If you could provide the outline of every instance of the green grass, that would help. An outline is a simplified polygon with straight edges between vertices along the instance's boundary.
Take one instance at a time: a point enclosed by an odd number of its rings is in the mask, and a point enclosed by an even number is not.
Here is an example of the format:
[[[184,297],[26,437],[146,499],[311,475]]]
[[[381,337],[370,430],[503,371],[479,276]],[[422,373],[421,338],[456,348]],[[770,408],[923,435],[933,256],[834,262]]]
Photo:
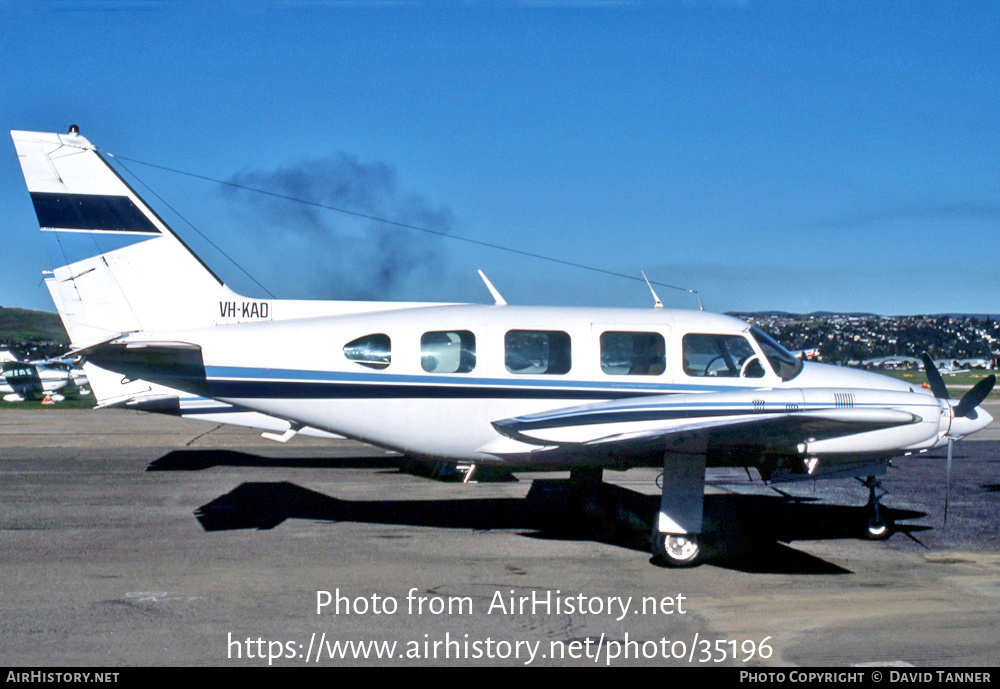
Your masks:
[[[86,395],[78,398],[66,398],[65,400],[51,404],[43,405],[40,400],[34,400],[19,402],[7,402],[0,399],[0,416],[4,410],[40,410],[63,409],[92,409],[96,405],[96,401],[93,395]]]
[[[942,376],[951,396],[956,399],[961,397],[972,386],[989,375],[1000,375],[1000,371],[980,370],[972,370],[959,372],[955,374]],[[926,373],[922,370],[904,371],[878,371],[882,374],[919,385],[923,385],[927,383]],[[996,386],[988,398],[991,401],[1000,401],[1000,386]]]

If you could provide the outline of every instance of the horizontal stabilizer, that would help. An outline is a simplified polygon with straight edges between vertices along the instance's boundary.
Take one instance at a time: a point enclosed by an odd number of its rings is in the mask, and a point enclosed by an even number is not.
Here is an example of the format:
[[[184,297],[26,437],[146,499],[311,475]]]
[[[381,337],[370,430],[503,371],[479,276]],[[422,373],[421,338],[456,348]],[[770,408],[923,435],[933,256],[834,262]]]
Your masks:
[[[82,351],[87,363],[117,374],[122,377],[122,385],[131,381],[143,381],[183,391],[190,394],[207,396],[207,380],[200,347],[185,342],[131,342],[101,344]]]

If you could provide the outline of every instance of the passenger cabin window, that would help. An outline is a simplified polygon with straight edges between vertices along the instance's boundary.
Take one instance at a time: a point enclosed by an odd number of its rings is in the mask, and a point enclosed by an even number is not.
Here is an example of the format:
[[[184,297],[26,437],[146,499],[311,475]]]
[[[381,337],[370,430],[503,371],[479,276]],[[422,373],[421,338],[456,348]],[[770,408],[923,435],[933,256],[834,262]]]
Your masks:
[[[661,375],[665,369],[665,342],[663,336],[658,333],[642,332],[624,332],[608,331],[600,335],[600,347],[601,367],[604,372],[611,375]]]
[[[571,369],[571,346],[569,334],[559,331],[542,331],[512,330],[505,334],[505,364],[508,371],[517,374],[565,374]]]
[[[765,368],[745,337],[735,335],[689,334],[683,337],[683,367],[686,375],[698,377],[727,377],[760,378],[765,376]]]
[[[343,349],[345,357],[351,361],[367,367],[380,370],[388,367],[391,361],[391,342],[389,336],[384,334],[371,334],[354,340],[346,344]]]
[[[476,366],[476,343],[474,334],[468,331],[441,331],[425,333],[421,338],[421,365],[424,371],[435,373],[464,373],[471,372]]]

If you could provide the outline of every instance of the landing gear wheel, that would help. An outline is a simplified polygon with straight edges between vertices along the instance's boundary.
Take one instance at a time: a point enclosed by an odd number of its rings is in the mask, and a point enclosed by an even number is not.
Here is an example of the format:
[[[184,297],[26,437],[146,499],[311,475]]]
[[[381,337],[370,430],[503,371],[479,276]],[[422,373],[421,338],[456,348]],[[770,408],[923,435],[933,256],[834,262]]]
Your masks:
[[[672,567],[689,567],[700,563],[702,558],[702,549],[695,534],[671,534],[654,532],[652,542],[652,555],[657,561]]]
[[[869,476],[862,482],[869,490],[869,499],[867,507],[869,516],[865,524],[862,534],[863,538],[875,541],[888,540],[894,532],[894,525],[892,520],[881,513],[881,499],[888,493],[881,488],[881,483],[876,476]]]
[[[864,537],[869,540],[887,540],[893,533],[893,524],[891,520],[878,516],[873,516],[867,521],[864,533]]]

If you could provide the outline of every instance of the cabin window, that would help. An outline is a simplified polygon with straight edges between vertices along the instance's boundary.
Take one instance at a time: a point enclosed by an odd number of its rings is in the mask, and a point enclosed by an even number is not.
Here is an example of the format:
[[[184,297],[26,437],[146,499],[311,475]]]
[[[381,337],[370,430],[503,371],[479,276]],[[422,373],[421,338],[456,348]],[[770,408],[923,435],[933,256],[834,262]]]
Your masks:
[[[476,366],[476,343],[474,334],[468,331],[440,331],[425,333],[421,338],[421,365],[424,371],[435,373],[464,373],[471,372]]]
[[[608,331],[600,335],[600,355],[601,367],[604,372],[611,375],[661,375],[665,369],[665,342],[662,334],[651,332],[622,332]]]
[[[509,372],[519,374],[565,374],[571,369],[571,353],[570,338],[567,333],[559,331],[544,331],[512,330],[505,334],[505,365]]]
[[[697,377],[727,377],[760,378],[765,376],[765,370],[759,358],[747,340],[737,335],[687,334],[683,339],[683,368],[687,375]]]
[[[367,367],[380,370],[388,367],[391,361],[391,342],[389,336],[384,334],[371,334],[356,339],[346,344],[343,349],[345,357],[349,360]]]
[[[14,378],[30,377],[34,371],[23,364],[13,363],[3,365],[3,374],[5,377]]]

